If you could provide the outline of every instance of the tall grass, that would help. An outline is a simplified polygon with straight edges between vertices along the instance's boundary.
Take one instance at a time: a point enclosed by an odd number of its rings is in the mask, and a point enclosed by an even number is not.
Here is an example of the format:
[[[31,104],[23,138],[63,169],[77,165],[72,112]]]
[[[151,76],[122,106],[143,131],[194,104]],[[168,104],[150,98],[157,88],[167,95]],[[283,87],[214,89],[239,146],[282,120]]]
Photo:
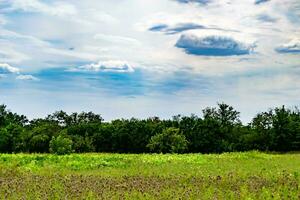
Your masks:
[[[269,154],[257,152],[247,152],[245,153],[228,153],[217,155],[213,154],[207,155],[197,154],[175,155],[168,154],[164,155],[158,154],[77,154],[62,156],[47,154],[0,154],[0,198],[5,199],[132,199],[300,199],[299,185],[300,181],[300,154]]]

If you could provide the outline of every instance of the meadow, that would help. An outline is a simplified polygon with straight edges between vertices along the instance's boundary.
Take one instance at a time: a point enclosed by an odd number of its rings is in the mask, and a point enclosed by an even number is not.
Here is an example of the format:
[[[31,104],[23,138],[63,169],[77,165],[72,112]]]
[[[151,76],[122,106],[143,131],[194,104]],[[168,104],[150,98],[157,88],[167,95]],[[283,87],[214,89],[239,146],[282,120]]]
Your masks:
[[[267,154],[254,151],[242,153],[204,154],[88,154],[74,154],[61,156],[49,154],[0,154],[0,199],[300,199],[300,154]]]

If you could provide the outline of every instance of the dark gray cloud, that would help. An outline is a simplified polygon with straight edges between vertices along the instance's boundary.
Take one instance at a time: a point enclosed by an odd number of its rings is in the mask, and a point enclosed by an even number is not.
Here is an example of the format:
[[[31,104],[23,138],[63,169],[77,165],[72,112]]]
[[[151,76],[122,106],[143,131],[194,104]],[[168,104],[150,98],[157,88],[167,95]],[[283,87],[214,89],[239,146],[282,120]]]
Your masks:
[[[180,3],[198,3],[204,5],[209,4],[207,3],[211,2],[211,0],[174,0]]]
[[[164,31],[169,28],[169,26],[165,24],[157,24],[159,25],[155,25],[149,28],[148,30],[156,32],[159,32]]]
[[[269,1],[271,0],[255,0],[255,3],[256,5],[268,2]]]
[[[226,29],[215,27],[207,27],[199,24],[193,23],[179,23],[177,24],[172,26],[165,24],[158,24],[151,27],[147,30],[154,32],[162,32],[168,35],[176,34],[179,33],[190,30],[201,29],[216,30],[220,31],[233,32],[240,32],[236,30]]]
[[[159,24],[151,27],[149,30],[155,32],[164,32],[166,34],[174,34],[183,32],[188,30],[199,29],[204,29],[207,27],[198,24],[192,23],[180,23],[173,26],[173,27],[166,24]]]
[[[250,54],[254,47],[254,45],[247,45],[239,42],[229,37],[215,36],[199,37],[192,35],[182,35],[175,45],[176,47],[184,49],[184,50],[187,54],[207,56],[224,56],[243,55]]]

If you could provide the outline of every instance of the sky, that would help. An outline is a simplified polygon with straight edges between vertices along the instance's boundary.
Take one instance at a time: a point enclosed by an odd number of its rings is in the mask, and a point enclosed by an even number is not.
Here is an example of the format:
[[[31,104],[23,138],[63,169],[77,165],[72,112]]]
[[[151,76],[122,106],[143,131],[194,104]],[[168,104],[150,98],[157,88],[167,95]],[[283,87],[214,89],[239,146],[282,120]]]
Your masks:
[[[120,118],[145,118],[153,116],[168,118],[178,114],[187,115],[194,114],[201,115],[203,109],[209,106],[216,106],[217,102],[225,102],[240,111],[242,122],[248,122],[257,113],[276,106],[285,105],[289,107],[300,106],[300,0],[294,0],[108,0],[87,0],[83,1],[71,0],[0,0],[0,104],[6,104],[12,111],[24,114],[31,118],[43,117],[58,110],[70,112],[92,111],[101,114],[105,120]]]

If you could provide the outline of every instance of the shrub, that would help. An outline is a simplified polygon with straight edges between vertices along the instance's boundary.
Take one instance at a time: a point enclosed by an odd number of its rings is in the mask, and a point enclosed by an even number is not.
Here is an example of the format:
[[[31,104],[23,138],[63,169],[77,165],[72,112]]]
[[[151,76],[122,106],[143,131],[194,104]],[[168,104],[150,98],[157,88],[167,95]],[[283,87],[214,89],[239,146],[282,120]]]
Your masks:
[[[61,135],[57,136],[59,137],[52,137],[52,140],[50,141],[49,148],[50,153],[53,153],[58,155],[62,155],[69,154],[73,152],[72,146],[73,144],[72,140]]]
[[[178,128],[166,128],[162,133],[151,137],[149,144],[146,146],[151,150],[149,151],[160,153],[183,153],[187,148],[188,143],[184,135],[181,134]]]

